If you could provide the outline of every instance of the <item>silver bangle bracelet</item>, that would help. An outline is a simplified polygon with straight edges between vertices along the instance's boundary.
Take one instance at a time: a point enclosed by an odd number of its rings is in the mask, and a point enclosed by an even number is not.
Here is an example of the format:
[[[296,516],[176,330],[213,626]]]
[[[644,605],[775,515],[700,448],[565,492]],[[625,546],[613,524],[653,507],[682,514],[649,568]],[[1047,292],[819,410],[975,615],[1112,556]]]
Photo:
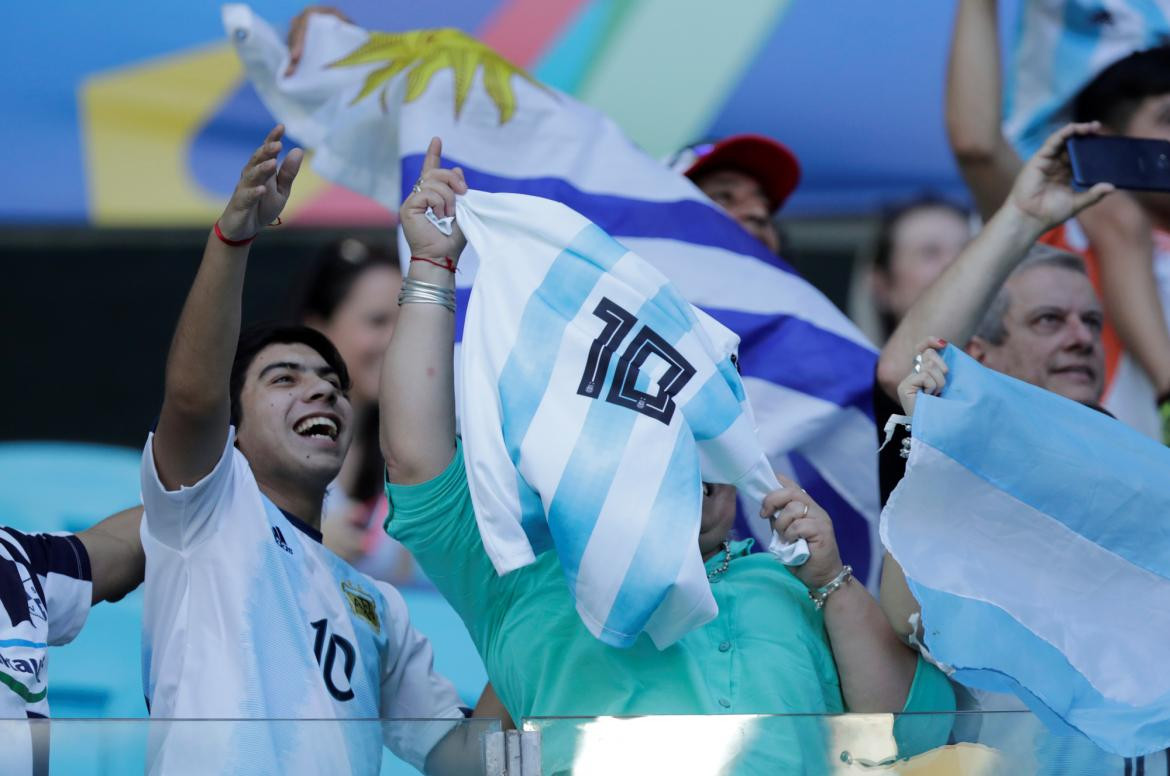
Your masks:
[[[454,314],[456,309],[454,288],[453,289],[408,278],[404,279],[403,285],[398,297],[398,305],[413,303],[434,304],[444,307]]]
[[[833,593],[845,585],[852,577],[852,569],[850,565],[844,565],[842,569],[830,582],[823,586],[815,589],[809,590],[808,595],[815,605],[815,609],[819,611],[823,608],[828,597]]]
[[[399,294],[398,301],[398,305],[417,303],[438,305],[443,307],[454,313],[456,309],[454,299],[436,295],[432,295],[419,291],[408,291],[404,290]]]
[[[450,287],[445,286],[416,279],[407,275],[403,281],[403,289],[419,289],[454,295],[454,289]]]
[[[400,292],[400,296],[421,296],[447,300],[454,302],[455,298],[455,293],[453,289],[432,288],[422,287],[418,285],[405,282]]]

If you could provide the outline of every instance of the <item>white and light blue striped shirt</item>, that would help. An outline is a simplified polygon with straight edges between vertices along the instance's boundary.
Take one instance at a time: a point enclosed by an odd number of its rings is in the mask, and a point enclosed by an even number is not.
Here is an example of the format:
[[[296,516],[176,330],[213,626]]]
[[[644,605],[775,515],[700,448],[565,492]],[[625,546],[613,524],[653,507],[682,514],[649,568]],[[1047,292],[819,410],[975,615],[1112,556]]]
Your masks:
[[[701,506],[701,480],[736,484],[756,506],[778,483],[757,437],[743,387],[732,359],[738,337],[684,300],[662,274],[569,207],[543,198],[473,191],[458,200],[458,217],[481,266],[469,304],[462,348],[462,425],[471,494],[486,549],[500,574],[530,563],[538,553],[555,547],[585,625],[604,642],[629,646],[644,629],[661,648],[713,617],[716,611],[697,546]],[[801,541],[788,559],[800,563],[807,555]]]

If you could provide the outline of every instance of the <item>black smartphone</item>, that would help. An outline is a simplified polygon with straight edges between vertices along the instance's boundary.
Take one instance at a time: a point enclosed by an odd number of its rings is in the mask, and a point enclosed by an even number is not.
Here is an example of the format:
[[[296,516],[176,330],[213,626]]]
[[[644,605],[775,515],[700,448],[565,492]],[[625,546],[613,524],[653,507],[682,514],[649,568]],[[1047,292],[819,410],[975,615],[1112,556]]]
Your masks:
[[[1086,189],[1097,183],[1108,182],[1121,189],[1156,191],[1170,191],[1170,141],[1111,136],[1086,135],[1070,137],[1066,144],[1075,184]]]

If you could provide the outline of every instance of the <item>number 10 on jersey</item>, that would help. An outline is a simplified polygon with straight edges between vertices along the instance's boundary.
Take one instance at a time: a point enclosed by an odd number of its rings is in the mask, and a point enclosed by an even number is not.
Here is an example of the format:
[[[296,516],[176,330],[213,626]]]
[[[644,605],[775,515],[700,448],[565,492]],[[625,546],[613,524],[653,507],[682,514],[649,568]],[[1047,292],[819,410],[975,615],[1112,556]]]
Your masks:
[[[337,700],[341,702],[352,700],[355,696],[351,684],[356,661],[356,654],[353,645],[344,637],[336,633],[329,634],[329,625],[326,618],[309,623],[315,633],[314,644],[314,655],[318,664],[322,669],[323,680],[329,693]],[[345,682],[345,688],[340,687],[334,675],[335,664],[339,654],[342,660],[341,667]]]
[[[628,408],[668,425],[676,408],[674,398],[697,372],[681,353],[649,326],[643,325],[620,354],[605,400],[609,403]],[[577,393],[590,398],[600,398],[604,390],[604,384],[613,355],[638,322],[635,316],[608,298],[602,297],[592,314],[604,322],[604,327],[591,346]],[[656,356],[666,362],[667,368],[657,382],[657,390],[654,394],[637,389],[637,381],[647,359]]]

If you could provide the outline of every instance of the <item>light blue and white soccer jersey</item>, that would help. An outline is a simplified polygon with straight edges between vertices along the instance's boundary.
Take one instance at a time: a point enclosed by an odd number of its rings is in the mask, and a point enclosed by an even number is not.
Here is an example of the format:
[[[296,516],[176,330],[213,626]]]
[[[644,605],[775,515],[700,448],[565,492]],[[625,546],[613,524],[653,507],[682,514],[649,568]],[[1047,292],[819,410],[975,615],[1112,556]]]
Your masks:
[[[152,717],[190,719],[374,720],[381,718],[462,719],[461,703],[451,683],[433,671],[430,642],[411,627],[405,603],[397,591],[354,570],[320,543],[320,533],[283,512],[261,493],[245,457],[234,446],[234,428],[216,468],[196,485],[168,492],[157,477],[150,436],[143,456],[142,485],[145,514],[141,530],[146,559],[143,648],[144,683]],[[318,722],[297,724],[242,723],[175,724],[156,730],[148,763],[153,773],[373,774],[379,771],[383,743],[418,769],[451,724],[422,725]]]
[[[733,356],[739,337],[685,301],[661,273],[572,209],[553,200],[517,194],[471,191],[457,199],[457,217],[480,263],[464,329],[461,377],[462,430],[470,491],[485,549],[500,574],[532,562],[537,554],[555,547],[582,620],[593,634],[612,646],[630,646],[644,630],[661,649],[715,616],[717,611],[697,545],[701,506],[701,480],[734,484],[757,510],[765,494],[780,486],[761,445]],[[807,545],[801,541],[773,549],[793,566],[807,560]]]
[[[91,569],[87,551],[79,539],[71,535],[29,534],[0,526],[0,773],[22,774],[47,772],[47,739],[35,741],[29,726],[5,720],[48,717],[48,647],[68,643],[76,636],[87,619],[92,599]]]

